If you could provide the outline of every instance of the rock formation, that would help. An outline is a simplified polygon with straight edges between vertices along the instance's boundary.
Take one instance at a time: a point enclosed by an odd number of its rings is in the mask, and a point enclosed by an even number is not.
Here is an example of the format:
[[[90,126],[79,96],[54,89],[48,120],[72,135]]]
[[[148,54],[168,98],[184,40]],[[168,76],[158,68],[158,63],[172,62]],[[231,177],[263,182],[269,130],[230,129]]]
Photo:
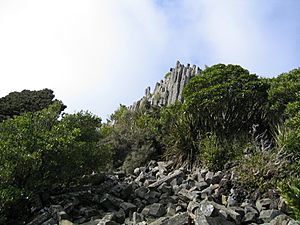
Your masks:
[[[182,95],[182,91],[184,87],[191,78],[201,73],[201,69],[195,65],[191,67],[188,63],[186,67],[178,61],[177,62],[175,68],[171,68],[169,73],[165,74],[165,79],[160,81],[156,83],[153,93],[151,93],[150,87],[146,88],[145,92],[145,96],[140,100],[135,103],[131,106],[129,108],[133,110],[139,109],[143,107],[152,106],[167,106],[176,102],[177,101],[183,101]]]
[[[64,193],[57,194],[50,196],[46,205],[37,204],[36,210],[36,216],[28,225],[116,225],[120,224],[131,225],[245,225],[255,225],[259,224],[270,225],[300,225],[300,223],[286,215],[286,205],[275,190],[264,193],[257,193],[253,195],[246,194],[243,190],[234,184],[236,178],[233,172],[227,171],[212,172],[205,169],[195,168],[189,172],[185,168],[173,169],[174,165],[170,162],[162,162],[150,161],[147,166],[134,169],[133,175],[127,175],[123,172],[116,172],[111,175],[102,175],[96,174],[88,176],[84,179],[85,184],[77,188],[70,189]]]

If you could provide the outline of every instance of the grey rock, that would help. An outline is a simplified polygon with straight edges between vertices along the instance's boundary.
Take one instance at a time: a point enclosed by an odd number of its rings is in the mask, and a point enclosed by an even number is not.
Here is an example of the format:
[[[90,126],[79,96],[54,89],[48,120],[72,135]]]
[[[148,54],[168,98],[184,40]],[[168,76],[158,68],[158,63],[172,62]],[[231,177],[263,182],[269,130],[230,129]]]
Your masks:
[[[272,220],[271,220],[269,224],[272,225],[288,225],[288,224],[291,219],[292,218],[290,218],[286,215],[279,215],[276,217]]]
[[[220,205],[214,202],[211,202],[212,205],[217,209],[219,214],[227,218],[227,219],[231,219],[235,221],[238,225],[241,222],[242,218],[243,215],[242,215],[230,208],[228,208],[222,205]]]
[[[143,215],[147,216],[160,217],[164,215],[165,213],[166,215],[166,210],[164,206],[163,205],[158,203],[154,203],[154,204],[149,205],[144,208],[142,212]]]
[[[63,220],[59,222],[59,225],[73,225],[73,223],[71,221],[67,220]]]
[[[199,182],[196,182],[195,185],[199,190],[203,190],[208,187],[209,187],[209,184],[207,182],[203,181]]]
[[[57,217],[59,221],[64,220],[68,220],[69,218],[69,217],[65,211],[61,211],[57,213]]]
[[[141,198],[142,199],[144,199],[146,195],[149,191],[149,189],[145,187],[144,188],[143,186],[135,190],[135,195]]]
[[[166,214],[169,216],[174,216],[176,213],[176,206],[173,204],[169,204],[167,205]]]
[[[244,217],[243,220],[243,222],[248,223],[252,222],[256,222],[257,218],[257,213],[251,212],[247,212]]]
[[[282,212],[278,210],[270,209],[272,210],[263,210],[260,212],[259,219],[263,220],[263,221],[268,223],[269,222],[276,217],[282,214]]]
[[[195,225],[234,225],[236,224],[230,221],[228,221],[223,217],[207,217],[200,212],[195,215],[194,222]]]
[[[120,204],[123,203],[123,200],[113,196],[109,194],[104,194],[102,198],[101,198],[99,202],[103,208],[107,209],[108,210],[116,210],[114,209],[118,210],[120,208]]]
[[[57,222],[54,218],[50,218],[50,219],[41,224],[42,225],[56,225],[57,223]]]
[[[171,68],[170,71],[164,80],[162,80],[156,84],[152,94],[150,92],[150,88],[147,88],[145,92],[145,96],[140,100],[133,104],[129,109],[134,110],[140,109],[146,105],[159,106],[165,106],[170,105],[178,101],[183,101],[182,92],[184,87],[191,78],[197,75],[201,72],[201,68],[194,66],[190,67],[190,65],[185,66],[177,62],[175,68]]]
[[[133,224],[136,224],[143,221],[144,217],[143,219],[143,215],[136,212],[134,212],[132,216],[132,220]]]
[[[215,206],[212,203],[212,202],[204,200],[204,201],[201,202],[199,208],[199,209],[202,213],[204,216],[208,217],[213,216],[214,212],[215,214],[216,212]]]
[[[124,202],[120,204],[120,209],[121,207],[124,211],[126,215],[129,215],[130,211],[131,213],[137,210],[137,206],[131,203],[127,202]]]
[[[290,220],[287,225],[300,225],[300,221]]]
[[[260,199],[256,201],[256,208],[257,208],[259,212],[266,209],[270,209],[270,206],[272,202],[272,200],[268,198],[263,198],[265,199]]]
[[[210,171],[208,171],[205,176],[205,181],[209,184],[213,183],[212,182],[212,178],[213,180],[214,173]]]
[[[184,175],[183,171],[179,170],[175,170],[174,172],[167,176],[163,178],[148,186],[150,188],[156,188],[160,186],[160,185],[164,183],[168,184],[170,182],[175,178],[184,176]]]
[[[39,225],[48,220],[51,218],[51,214],[49,212],[45,212],[41,214],[36,217],[30,222],[26,225]]]
[[[121,224],[124,223],[126,216],[125,211],[122,209],[118,210],[120,211],[115,212],[115,220],[116,222]]]

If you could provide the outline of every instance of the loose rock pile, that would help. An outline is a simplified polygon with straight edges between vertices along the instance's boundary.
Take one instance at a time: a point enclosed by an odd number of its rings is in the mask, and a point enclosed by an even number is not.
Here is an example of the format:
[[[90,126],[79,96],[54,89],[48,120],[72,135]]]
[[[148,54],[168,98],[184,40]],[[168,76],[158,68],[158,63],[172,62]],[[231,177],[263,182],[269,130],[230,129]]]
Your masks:
[[[75,224],[90,225],[115,225],[119,224],[134,225],[184,225],[188,224],[201,225],[231,225],[240,224],[296,225],[300,223],[286,215],[286,205],[274,190],[264,194],[256,193],[250,195],[234,185],[236,177],[233,172],[224,172],[220,171],[215,173],[203,169],[197,168],[192,171],[188,171],[183,168],[174,170],[172,162],[158,162],[152,161],[145,167],[136,168],[133,175],[126,175],[122,172],[117,172],[112,175],[105,176],[97,174],[83,178],[86,184],[80,187],[71,189],[64,193],[49,196],[47,206],[38,205],[32,209],[37,211],[37,216],[28,225],[71,225]]]

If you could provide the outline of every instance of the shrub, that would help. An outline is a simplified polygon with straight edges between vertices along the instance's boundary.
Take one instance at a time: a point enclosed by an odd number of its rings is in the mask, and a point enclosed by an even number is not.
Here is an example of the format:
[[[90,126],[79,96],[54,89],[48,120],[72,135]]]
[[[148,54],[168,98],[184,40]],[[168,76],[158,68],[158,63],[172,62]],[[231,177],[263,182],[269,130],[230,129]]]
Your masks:
[[[244,188],[250,191],[258,190],[265,191],[269,188],[276,187],[277,183],[283,179],[288,176],[289,170],[287,169],[289,165],[289,160],[287,160],[282,152],[275,149],[271,151],[262,151],[253,147],[255,146],[253,144],[248,146],[251,148],[247,150],[250,152],[242,158],[240,160],[239,164],[235,168],[235,170],[239,176],[239,184]]]
[[[166,159],[170,159],[174,160],[177,164],[179,166],[183,164],[187,164],[192,165],[198,161],[198,147],[199,143],[198,136],[198,132],[194,126],[194,121],[192,117],[188,114],[183,111],[182,103],[176,103],[176,104],[162,109],[161,114],[160,120],[162,125],[162,142],[164,146],[164,156]]]
[[[61,112],[67,107],[61,103],[63,102],[54,99],[55,95],[54,95],[52,90],[48,89],[42,89],[44,90],[34,91],[24,90],[20,92],[10,92],[7,96],[0,98],[0,122],[6,119],[14,117],[12,116],[20,115],[26,112],[35,112],[46,108],[50,105],[55,102],[59,102],[61,105]]]
[[[0,200],[0,217],[17,221],[6,221],[6,224],[15,224],[22,223],[20,216],[28,215],[26,210],[30,207],[29,200],[33,194],[39,194],[46,191],[50,191],[53,186],[61,186],[67,184],[76,178],[85,174],[103,169],[109,161],[110,154],[109,149],[106,145],[99,144],[100,137],[98,134],[101,124],[100,119],[88,113],[80,113],[72,115],[65,115],[59,120],[61,106],[58,102],[48,108],[34,113],[30,112],[14,118],[6,120],[0,124]]]
[[[200,152],[199,150],[200,155],[201,163],[209,169],[209,170],[216,171],[224,169],[224,165],[229,165],[232,163],[242,155],[246,144],[240,139],[238,140],[233,140],[219,139],[216,134],[212,133],[208,133],[201,139],[200,146]]]
[[[268,84],[254,74],[250,74],[248,71],[237,65],[230,65],[218,64],[204,70],[199,76],[192,78],[183,90],[183,95],[185,102],[186,111],[191,114],[196,121],[197,127],[202,133],[213,132],[219,137],[223,136],[227,137],[231,135],[235,135],[241,133],[248,133],[253,124],[258,124],[263,132],[267,125],[265,107],[267,100],[267,96]]]
[[[126,165],[124,165],[124,168],[130,168],[137,167],[134,165],[140,165],[144,163],[147,157],[139,157],[139,155],[147,155],[148,149],[151,156],[150,152],[155,151],[157,155],[160,155],[160,148],[161,150],[160,142],[161,134],[160,136],[159,109],[155,108],[150,108],[146,110],[142,110],[132,111],[121,105],[120,108],[111,115],[111,119],[109,123],[111,127],[110,133],[106,138],[106,142],[112,146],[113,154],[113,161],[114,167],[120,167],[124,163],[126,158]],[[141,152],[141,148],[144,148],[145,154]],[[128,165],[132,162],[132,166]],[[129,171],[132,169],[127,169],[125,170]]]
[[[298,178],[299,179],[291,180],[286,182],[282,182],[279,186],[280,193],[282,197],[283,197],[289,208],[290,213],[293,218],[299,220],[300,218],[300,179]]]
[[[269,116],[273,124],[283,123],[289,116],[286,112],[287,105],[296,101],[298,97],[297,98],[297,93],[299,93],[300,87],[300,68],[291,71],[287,73],[284,73],[275,78],[271,79],[270,86],[268,93],[268,100],[270,105],[270,109]]]

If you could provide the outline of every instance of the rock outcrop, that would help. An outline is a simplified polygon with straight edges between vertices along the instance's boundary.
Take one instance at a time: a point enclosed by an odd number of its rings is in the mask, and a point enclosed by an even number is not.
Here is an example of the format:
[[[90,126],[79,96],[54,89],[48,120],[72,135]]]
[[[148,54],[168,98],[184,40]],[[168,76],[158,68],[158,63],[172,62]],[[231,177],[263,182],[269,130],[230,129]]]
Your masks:
[[[132,225],[230,225],[248,224],[255,225],[259,224],[270,225],[300,225],[300,223],[286,215],[286,206],[275,190],[252,197],[233,185],[236,178],[233,173],[227,171],[211,172],[204,169],[196,168],[192,171],[188,171],[184,168],[174,169],[172,162],[158,162],[152,161],[145,167],[136,168],[133,175],[126,175],[122,172],[117,172],[112,175],[107,175],[103,181],[103,175],[99,175],[103,183],[99,183],[98,174],[90,176],[89,183],[77,188],[70,189],[64,193],[52,195],[45,206],[36,207],[36,217],[28,225],[73,225],[77,224],[88,225],[115,225],[119,224]]]
[[[132,106],[128,107],[133,110],[139,109],[143,107],[152,106],[167,106],[172,104],[178,101],[183,101],[182,95],[182,91],[184,87],[191,78],[201,73],[201,69],[195,65],[191,66],[188,63],[187,66],[182,65],[178,60],[175,67],[176,68],[171,68],[169,73],[166,74],[164,79],[156,83],[153,93],[151,93],[150,87],[146,88],[145,92],[145,96],[140,100],[136,102]]]

